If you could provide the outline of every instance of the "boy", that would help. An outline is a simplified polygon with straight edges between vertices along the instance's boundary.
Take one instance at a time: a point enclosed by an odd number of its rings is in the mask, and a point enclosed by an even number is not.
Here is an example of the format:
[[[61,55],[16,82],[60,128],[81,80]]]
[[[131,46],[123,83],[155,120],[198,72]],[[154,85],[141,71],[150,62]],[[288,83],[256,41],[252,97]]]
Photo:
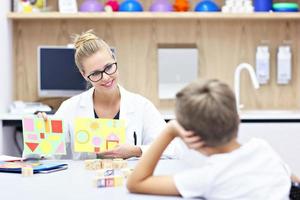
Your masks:
[[[164,195],[180,195],[184,197],[198,197],[208,199],[247,199],[251,200],[284,199],[288,199],[289,193],[291,186],[291,174],[288,168],[267,143],[260,139],[253,139],[241,146],[237,141],[237,137],[239,122],[239,117],[236,107],[236,103],[234,94],[228,85],[216,80],[207,80],[209,81],[195,82],[182,89],[176,96],[176,104],[175,111],[177,121],[170,121],[159,137],[141,159],[127,182],[127,186],[130,192]],[[157,164],[162,153],[167,146],[175,137],[181,137],[189,147],[209,157],[201,167],[177,173],[173,176],[153,176],[153,172]]]

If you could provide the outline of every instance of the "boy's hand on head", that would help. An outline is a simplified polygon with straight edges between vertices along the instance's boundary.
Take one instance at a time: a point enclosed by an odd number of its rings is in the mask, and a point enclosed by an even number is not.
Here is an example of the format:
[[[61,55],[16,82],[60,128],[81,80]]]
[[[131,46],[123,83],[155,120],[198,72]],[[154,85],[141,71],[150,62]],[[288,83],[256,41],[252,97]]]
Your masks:
[[[168,124],[174,137],[175,137],[179,136],[190,149],[198,150],[204,146],[204,143],[200,136],[196,135],[193,131],[188,131],[183,128],[177,121],[178,120],[173,120],[168,123]]]
[[[197,151],[201,149],[205,144],[203,140],[202,140],[200,136],[197,135],[196,136],[194,132],[190,131],[186,131],[182,132],[181,138],[184,142],[190,149],[197,150]]]

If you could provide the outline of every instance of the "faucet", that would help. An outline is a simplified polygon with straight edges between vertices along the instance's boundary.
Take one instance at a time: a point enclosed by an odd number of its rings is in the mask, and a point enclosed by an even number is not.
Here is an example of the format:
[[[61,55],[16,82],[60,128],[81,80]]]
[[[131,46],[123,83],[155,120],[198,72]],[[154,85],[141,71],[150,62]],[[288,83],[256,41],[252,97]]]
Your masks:
[[[259,88],[259,84],[257,78],[257,77],[253,68],[250,64],[246,63],[242,63],[238,65],[235,71],[234,78],[234,88],[236,99],[236,104],[238,113],[242,107],[243,109],[243,105],[241,104],[240,103],[240,74],[243,69],[245,69],[249,71],[250,77],[252,81],[252,83],[255,89],[257,89]]]

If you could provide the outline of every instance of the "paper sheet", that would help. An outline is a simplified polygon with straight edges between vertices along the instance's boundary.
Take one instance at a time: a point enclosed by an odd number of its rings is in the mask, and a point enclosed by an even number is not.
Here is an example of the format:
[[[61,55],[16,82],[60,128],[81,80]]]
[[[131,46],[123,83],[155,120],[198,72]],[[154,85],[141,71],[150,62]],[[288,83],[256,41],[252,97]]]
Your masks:
[[[44,119],[35,117],[27,117],[22,120],[23,126],[23,140],[24,146],[23,155],[37,154],[44,155],[62,155],[66,154],[65,133],[63,129],[63,121],[55,119],[48,119],[46,122]]]
[[[125,143],[125,121],[123,120],[104,119],[82,118],[76,118],[75,121],[74,143],[74,147],[75,152],[91,152],[98,153],[109,150],[114,149],[118,145]]]

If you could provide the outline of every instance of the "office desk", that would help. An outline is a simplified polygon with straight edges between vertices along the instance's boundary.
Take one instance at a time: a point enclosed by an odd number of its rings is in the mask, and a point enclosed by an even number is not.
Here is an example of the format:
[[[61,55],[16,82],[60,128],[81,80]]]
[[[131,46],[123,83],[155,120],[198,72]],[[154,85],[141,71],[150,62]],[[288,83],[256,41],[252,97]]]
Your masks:
[[[170,197],[147,195],[132,194],[128,192],[125,186],[110,188],[97,188],[93,186],[93,180],[96,176],[96,171],[89,171],[84,169],[84,161],[59,161],[69,164],[69,168],[66,170],[55,172],[48,174],[35,174],[30,177],[22,177],[21,174],[4,173],[0,173],[0,199],[4,200],[7,199],[42,200],[99,200],[116,200],[163,199],[183,199],[179,197]],[[177,160],[160,160],[159,164],[154,174],[172,174],[179,170],[186,168],[186,165]],[[133,167],[137,161],[129,161],[129,166]]]
[[[242,144],[250,139],[250,138],[255,137],[261,138],[267,141],[291,168],[291,169],[296,175],[300,176],[300,160],[297,152],[300,152],[300,145],[298,144],[300,140],[300,112],[284,111],[260,111],[255,112],[241,113],[241,123],[239,129],[238,139]],[[4,114],[0,114],[0,154],[4,154],[14,156],[20,156],[14,140],[14,134],[15,126],[19,126],[21,123],[21,119],[25,116],[21,115]],[[172,119],[173,114],[164,112],[165,119]]]

